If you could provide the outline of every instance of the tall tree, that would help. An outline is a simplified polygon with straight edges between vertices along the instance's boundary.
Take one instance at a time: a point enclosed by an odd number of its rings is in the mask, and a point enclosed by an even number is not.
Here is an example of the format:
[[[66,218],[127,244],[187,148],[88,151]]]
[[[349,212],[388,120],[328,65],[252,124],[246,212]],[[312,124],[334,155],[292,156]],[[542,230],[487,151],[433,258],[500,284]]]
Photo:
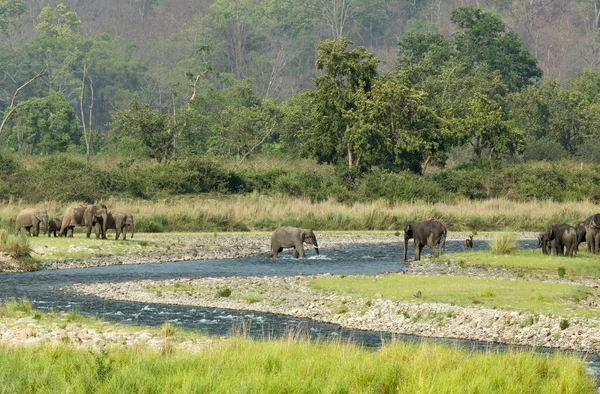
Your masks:
[[[356,108],[355,100],[357,92],[361,91],[367,94],[371,90],[373,81],[377,74],[377,68],[379,61],[363,47],[347,50],[352,43],[347,37],[339,39],[324,41],[318,45],[318,58],[316,65],[318,70],[322,70],[324,74],[314,79],[316,87],[313,97],[313,129],[301,138],[306,138],[306,142],[303,147],[303,153],[315,157],[319,162],[338,163],[343,159],[347,161],[348,169],[360,164],[360,157],[354,157],[354,139],[352,135],[352,118],[348,113]]]

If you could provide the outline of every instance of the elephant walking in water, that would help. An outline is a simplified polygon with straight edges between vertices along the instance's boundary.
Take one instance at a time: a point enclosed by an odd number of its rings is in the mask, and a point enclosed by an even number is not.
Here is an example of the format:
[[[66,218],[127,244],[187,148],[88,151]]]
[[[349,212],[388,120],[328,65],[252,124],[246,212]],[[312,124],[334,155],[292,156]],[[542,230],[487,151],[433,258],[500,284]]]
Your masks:
[[[15,232],[17,236],[21,228],[26,228],[27,236],[31,236],[30,228],[34,227],[33,235],[38,237],[40,230],[40,224],[43,224],[44,234],[48,231],[48,215],[46,209],[26,208],[19,212],[16,218],[15,223]]]
[[[100,222],[102,231],[101,235],[104,240],[106,237],[107,213],[107,207],[104,205],[72,205],[66,210],[62,220],[60,234],[63,235],[68,229],[69,231],[68,237],[73,237],[73,228],[76,226],[86,226],[87,229],[86,236],[89,239],[93,226]]]
[[[319,250],[316,238],[312,230],[286,226],[284,226],[276,229],[273,233],[271,239],[271,250],[267,256],[277,258],[279,253],[285,248],[294,247],[293,258],[306,257],[303,245],[304,243],[311,244],[315,247],[316,254],[319,255]]]
[[[419,223],[409,223],[404,230],[404,261],[407,261],[407,254],[408,240],[412,238],[414,241],[414,247],[415,259],[416,261],[420,260],[421,253],[424,246],[427,245],[432,249],[433,253],[436,253],[435,245],[439,245],[438,254],[442,255],[442,250],[445,244],[447,233],[445,226],[440,221],[427,221]]]
[[[127,230],[128,225],[131,229],[131,238],[135,237],[134,236],[134,222],[132,214],[126,214],[115,212],[107,212],[107,220],[106,229],[112,229],[116,230],[116,239],[117,241],[122,233],[123,237],[123,240],[126,240]],[[96,223],[95,228],[96,238],[100,238],[101,227],[101,223]]]

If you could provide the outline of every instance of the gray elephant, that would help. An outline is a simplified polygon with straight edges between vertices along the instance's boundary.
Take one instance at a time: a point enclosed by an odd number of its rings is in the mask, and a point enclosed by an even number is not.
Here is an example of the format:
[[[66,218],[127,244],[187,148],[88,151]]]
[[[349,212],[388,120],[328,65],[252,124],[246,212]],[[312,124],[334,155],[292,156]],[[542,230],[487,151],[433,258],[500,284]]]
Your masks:
[[[588,217],[583,223],[585,228],[585,236],[587,244],[587,248],[588,252],[594,253],[598,253],[600,250],[600,213]]]
[[[115,212],[107,212],[107,223],[106,228],[116,230],[116,239],[117,241],[122,233],[123,237],[123,240],[126,240],[127,230],[128,225],[131,229],[131,238],[135,237],[134,236],[134,220],[132,214],[126,214]],[[95,228],[96,238],[100,238],[101,227],[101,223],[96,223]]]
[[[49,223],[48,236],[49,238],[53,232],[55,238],[56,236],[57,238],[57,232],[60,232],[62,221],[62,219],[58,218],[53,218]],[[64,234],[58,233],[62,236]]]
[[[578,250],[579,245],[584,242],[586,242],[587,243],[588,251],[590,251],[590,245],[587,241],[586,234],[585,222],[579,222],[575,227],[577,235],[577,243],[576,250]]]
[[[100,223],[101,229],[101,236],[104,240],[106,237],[107,213],[107,207],[104,205],[87,205],[73,205],[68,208],[63,215],[60,233],[63,234],[68,230],[68,236],[73,238],[73,230],[75,226],[86,226],[86,237],[89,238],[93,227],[98,223]]]
[[[565,255],[565,251],[568,257],[573,257],[577,244],[577,233],[575,228],[567,224],[561,224],[550,227],[546,232],[549,242],[555,241],[555,245],[552,248],[553,252],[558,255]]]
[[[303,229],[295,227],[284,226],[276,229],[273,233],[271,239],[271,250],[267,256],[277,258],[279,253],[285,248],[294,247],[293,258],[306,257],[303,244],[305,243],[314,245],[317,256],[319,253],[318,243],[312,229]]]
[[[34,227],[33,235],[38,237],[40,230],[40,225],[43,224],[44,234],[48,231],[48,215],[46,209],[27,208],[20,211],[15,220],[15,232],[17,236],[22,227],[26,229],[27,236],[31,236],[31,228]]]
[[[414,241],[414,246],[415,260],[420,260],[421,253],[424,246],[427,245],[436,253],[435,245],[440,245],[437,253],[441,255],[443,247],[444,247],[447,234],[447,231],[444,225],[438,221],[427,221],[419,223],[409,223],[404,230],[404,261],[407,261],[407,256],[408,240],[412,238]]]
[[[540,232],[538,235],[538,243],[537,247],[542,249],[542,253],[546,255],[548,255],[552,253],[552,252],[556,247],[556,240],[554,240],[550,241],[547,232]]]

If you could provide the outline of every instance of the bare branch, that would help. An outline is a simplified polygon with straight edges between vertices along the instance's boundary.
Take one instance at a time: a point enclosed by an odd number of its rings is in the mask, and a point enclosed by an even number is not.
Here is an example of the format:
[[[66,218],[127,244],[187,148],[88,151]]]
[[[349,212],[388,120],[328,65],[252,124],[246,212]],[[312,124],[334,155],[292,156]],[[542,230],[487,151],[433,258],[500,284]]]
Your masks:
[[[234,170],[238,168],[245,159],[259,146],[264,143],[266,139],[270,136],[273,130],[274,129],[275,123],[273,123],[268,132],[261,140],[259,143],[258,143],[248,151],[247,151],[237,164],[234,169]]]
[[[2,122],[0,125],[0,135],[9,118],[17,107],[14,105],[16,98],[16,97],[21,90],[36,79],[40,77],[41,77],[44,72],[45,71],[40,71],[42,72],[38,72],[35,76],[25,83],[16,89],[16,90],[12,98],[11,103],[7,112],[6,112]]]

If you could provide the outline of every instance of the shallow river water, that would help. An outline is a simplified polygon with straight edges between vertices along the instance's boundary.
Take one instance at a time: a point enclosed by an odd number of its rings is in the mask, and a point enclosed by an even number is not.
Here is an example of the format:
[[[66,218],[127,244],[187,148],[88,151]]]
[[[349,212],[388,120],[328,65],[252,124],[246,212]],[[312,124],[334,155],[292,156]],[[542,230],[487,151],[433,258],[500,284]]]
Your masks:
[[[65,292],[65,288],[75,283],[118,282],[147,279],[158,280],[199,277],[312,275],[325,273],[350,275],[355,274],[374,275],[385,272],[400,272],[405,268],[401,262],[403,251],[402,244],[356,245],[339,250],[322,248],[320,256],[316,256],[313,249],[307,249],[307,259],[293,259],[289,253],[283,253],[277,261],[263,256],[225,260],[207,260],[158,264],[123,265],[81,269],[50,270],[27,273],[0,273],[0,299],[28,297],[35,309],[61,311],[75,310],[85,314],[92,314],[106,320],[143,325],[160,325],[168,320],[183,328],[200,331],[208,334],[223,336],[241,329],[255,338],[275,337],[298,331],[317,338],[350,338],[357,343],[370,347],[379,347],[382,342],[390,339],[390,335],[385,333],[344,329],[336,325],[316,322],[312,320],[274,314],[232,310],[106,300]],[[507,345],[458,340],[426,338],[396,334],[395,338],[408,341],[427,341],[449,343],[476,349],[507,350]],[[588,354],[584,356],[590,362],[589,369],[595,375],[600,377],[600,354]],[[462,251],[462,241],[447,241],[445,253]],[[519,249],[531,249],[536,247],[536,240],[519,241]],[[475,249],[487,248],[487,243],[481,242],[474,245]],[[541,352],[554,351],[549,349],[535,349]],[[423,252],[427,255],[431,251],[426,247]],[[412,244],[409,248],[409,258],[412,254]]]

